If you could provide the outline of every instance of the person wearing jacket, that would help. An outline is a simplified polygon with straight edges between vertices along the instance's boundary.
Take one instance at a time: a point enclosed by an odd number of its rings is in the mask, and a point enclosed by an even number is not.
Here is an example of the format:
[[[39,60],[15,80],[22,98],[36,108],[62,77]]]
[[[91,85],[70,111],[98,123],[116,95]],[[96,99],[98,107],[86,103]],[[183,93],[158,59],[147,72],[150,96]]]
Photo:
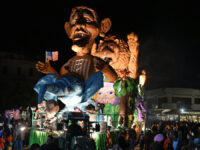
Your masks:
[[[5,140],[2,134],[0,137],[0,150],[3,150],[5,147],[4,142],[5,144]]]

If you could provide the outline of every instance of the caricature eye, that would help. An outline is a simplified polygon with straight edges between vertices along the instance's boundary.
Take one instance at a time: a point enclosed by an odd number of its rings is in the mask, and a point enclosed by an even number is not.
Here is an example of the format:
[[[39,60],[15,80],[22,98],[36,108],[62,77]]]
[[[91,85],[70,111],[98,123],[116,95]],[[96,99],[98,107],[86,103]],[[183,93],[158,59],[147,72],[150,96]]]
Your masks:
[[[109,94],[112,94],[114,92],[109,92]]]
[[[99,92],[99,95],[102,95],[102,92]]]
[[[91,22],[92,20],[90,18],[86,17],[85,18],[86,22]]]

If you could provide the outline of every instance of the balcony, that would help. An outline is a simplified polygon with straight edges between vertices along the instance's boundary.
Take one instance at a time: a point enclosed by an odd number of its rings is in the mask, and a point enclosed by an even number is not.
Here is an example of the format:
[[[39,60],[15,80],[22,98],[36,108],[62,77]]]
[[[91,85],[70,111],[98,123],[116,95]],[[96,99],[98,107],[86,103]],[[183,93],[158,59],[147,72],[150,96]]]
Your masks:
[[[162,105],[162,109],[167,109],[176,110],[177,108],[177,104],[175,103],[163,103]]]
[[[191,106],[192,110],[200,110],[200,104],[194,104],[192,105]]]

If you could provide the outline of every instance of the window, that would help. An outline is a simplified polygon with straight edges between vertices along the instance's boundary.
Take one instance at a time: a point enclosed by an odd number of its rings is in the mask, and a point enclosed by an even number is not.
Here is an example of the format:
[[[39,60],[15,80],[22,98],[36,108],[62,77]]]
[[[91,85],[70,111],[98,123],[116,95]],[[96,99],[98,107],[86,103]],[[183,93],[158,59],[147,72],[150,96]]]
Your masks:
[[[191,99],[192,98],[188,98],[176,97],[172,97],[172,102],[177,104],[178,109],[179,108],[190,109],[191,107],[191,102],[192,104]]]
[[[147,102],[148,108],[154,108],[155,103],[156,105],[156,100],[152,98],[148,98],[150,99],[147,99]]]
[[[163,103],[167,103],[168,102],[168,98],[166,97],[159,97],[158,100],[159,101]]]
[[[195,104],[200,104],[200,98],[195,98]]]
[[[167,103],[168,101],[167,97],[159,97],[158,100],[158,108],[161,108],[163,103]]]

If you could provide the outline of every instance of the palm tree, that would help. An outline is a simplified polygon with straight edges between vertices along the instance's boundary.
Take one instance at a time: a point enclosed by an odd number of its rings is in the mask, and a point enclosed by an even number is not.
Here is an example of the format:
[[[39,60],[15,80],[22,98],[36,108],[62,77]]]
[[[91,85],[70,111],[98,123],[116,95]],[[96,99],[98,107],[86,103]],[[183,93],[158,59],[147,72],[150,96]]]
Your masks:
[[[131,111],[127,108],[129,108],[129,103],[130,97],[132,97],[134,101],[135,93],[137,93],[137,85],[134,79],[130,77],[126,76],[130,73],[126,70],[122,71],[124,72],[120,72],[124,75],[122,77],[118,77],[113,86],[115,91],[116,96],[120,98],[120,106],[119,115],[119,119],[118,119],[120,123],[121,124],[126,127],[128,126],[128,115],[133,112],[135,111],[133,110]],[[134,103],[130,104],[133,106],[134,106]]]

